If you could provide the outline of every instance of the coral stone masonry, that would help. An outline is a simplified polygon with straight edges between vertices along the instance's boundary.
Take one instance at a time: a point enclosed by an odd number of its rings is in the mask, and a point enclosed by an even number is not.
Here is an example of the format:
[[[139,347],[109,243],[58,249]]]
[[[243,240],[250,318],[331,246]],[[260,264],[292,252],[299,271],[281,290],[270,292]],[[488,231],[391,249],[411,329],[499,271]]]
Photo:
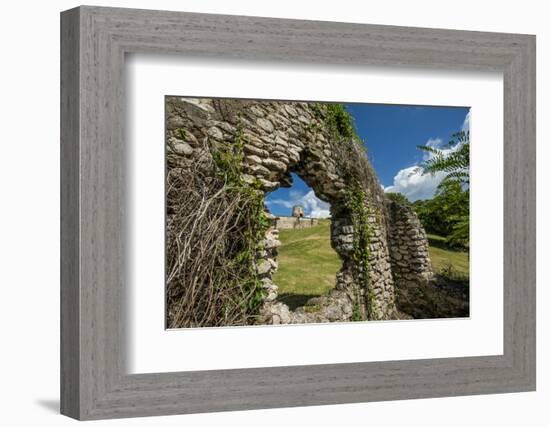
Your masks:
[[[278,324],[352,320],[356,317],[370,320],[402,318],[398,308],[396,286],[412,286],[417,283],[428,283],[432,276],[426,234],[411,207],[388,201],[361,145],[337,134],[331,126],[326,104],[238,100],[198,99],[168,97],[166,105],[167,165],[171,168],[185,168],[186,162],[201,162],[201,156],[210,155],[200,148],[207,145],[212,153],[232,144],[241,143],[242,151],[241,165],[243,181],[265,194],[282,186],[289,187],[292,183],[291,173],[295,173],[311,187],[319,198],[331,205],[331,245],[342,260],[342,268],[337,275],[335,288],[327,295],[314,298],[294,311],[278,300],[278,288],[271,278],[277,267],[278,229],[313,222],[311,218],[303,218],[303,209],[293,209],[292,221],[274,217],[257,254],[255,264],[256,271],[266,292],[257,323]],[[349,201],[351,188],[359,191],[360,209],[364,216],[362,241],[359,235],[357,215]],[[363,257],[358,257],[358,241],[364,245]]]

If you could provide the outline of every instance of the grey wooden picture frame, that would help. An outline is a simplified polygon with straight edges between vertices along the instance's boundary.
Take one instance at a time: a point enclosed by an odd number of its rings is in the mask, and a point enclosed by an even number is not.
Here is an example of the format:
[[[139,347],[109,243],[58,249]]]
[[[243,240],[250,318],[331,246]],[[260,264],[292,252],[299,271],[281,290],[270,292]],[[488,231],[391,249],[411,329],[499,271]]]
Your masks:
[[[61,13],[61,413],[81,420],[315,405],[527,391],[535,389],[535,36],[525,35],[262,18],[81,6]],[[126,175],[124,60],[127,53],[175,54],[191,57],[254,59],[353,66],[372,65],[458,70],[486,70],[504,73],[504,318],[503,355],[491,356],[241,369],[128,375],[126,369],[125,285],[127,276]]]

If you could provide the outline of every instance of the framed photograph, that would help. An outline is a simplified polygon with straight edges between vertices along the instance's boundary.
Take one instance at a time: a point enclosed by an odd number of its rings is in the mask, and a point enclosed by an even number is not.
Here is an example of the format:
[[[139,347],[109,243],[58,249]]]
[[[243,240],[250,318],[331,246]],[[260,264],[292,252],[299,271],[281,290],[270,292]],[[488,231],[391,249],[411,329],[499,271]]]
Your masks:
[[[476,32],[81,6],[61,14],[61,413],[81,420],[299,406],[535,390],[535,36]]]

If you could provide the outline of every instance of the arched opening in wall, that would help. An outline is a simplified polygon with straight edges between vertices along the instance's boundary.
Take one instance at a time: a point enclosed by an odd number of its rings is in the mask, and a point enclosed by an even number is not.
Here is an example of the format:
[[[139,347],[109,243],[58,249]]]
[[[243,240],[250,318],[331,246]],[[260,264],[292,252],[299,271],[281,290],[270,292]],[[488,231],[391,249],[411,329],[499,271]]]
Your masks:
[[[449,233],[459,225],[457,238],[468,242],[467,192],[457,183],[432,199],[411,201],[388,192],[410,187],[415,195],[432,186],[423,172],[411,174],[409,165],[393,176],[393,185],[382,187],[367,154],[364,138],[371,134],[384,148],[378,159],[398,157],[416,133],[418,116],[429,112],[427,108],[415,106],[385,106],[231,99],[166,97],[166,221],[165,234],[167,327],[172,328],[338,322],[402,318],[402,313],[415,317],[450,317],[449,313],[468,314],[469,282],[464,283],[466,291],[453,292],[456,275],[446,266],[440,283],[451,285],[448,297],[442,294],[432,281],[431,248],[422,224],[438,224],[451,218],[441,217],[441,203],[456,199],[456,220],[447,223]],[[427,140],[425,152],[440,156],[461,153],[456,162],[463,164],[469,157],[469,137],[465,137],[447,149],[440,138]],[[448,131],[456,128],[456,120],[461,117],[462,129],[469,121],[469,113],[451,106]],[[440,247],[436,259],[455,260],[468,254],[456,254],[447,247]],[[395,135],[391,131],[396,123],[412,123],[408,132]],[[426,125],[440,121],[442,110],[423,118]],[[266,205],[275,217],[270,219],[265,210]],[[441,299],[457,301],[442,306]],[[393,167],[380,169],[393,174]],[[410,165],[411,157],[401,158]],[[469,179],[466,170],[459,174]],[[382,127],[373,131],[379,121]]]
[[[316,195],[314,190],[295,173],[290,173],[291,180],[282,184],[280,188],[270,193],[266,194],[265,203],[270,214],[274,216],[273,223],[278,232],[278,239],[280,243],[277,252],[277,268],[272,277],[272,281],[278,288],[278,300],[288,306],[291,311],[305,305],[313,298],[326,295],[335,288],[337,273],[342,269],[342,261],[331,245],[331,206]]]

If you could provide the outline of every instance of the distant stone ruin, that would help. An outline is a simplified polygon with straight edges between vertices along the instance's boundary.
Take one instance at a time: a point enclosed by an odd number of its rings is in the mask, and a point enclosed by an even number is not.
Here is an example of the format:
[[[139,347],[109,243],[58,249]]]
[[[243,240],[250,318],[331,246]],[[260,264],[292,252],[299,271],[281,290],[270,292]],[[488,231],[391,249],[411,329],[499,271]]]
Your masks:
[[[268,213],[272,220],[273,227],[277,229],[298,229],[309,228],[315,226],[319,224],[319,218],[307,217],[305,216],[304,207],[300,205],[296,205],[292,207],[292,216],[274,216]]]
[[[342,260],[342,268],[337,274],[335,288],[327,295],[312,299],[304,306],[292,311],[278,299],[278,288],[271,278],[277,267],[278,229],[291,224],[312,222],[296,209],[290,219],[279,217],[267,232],[256,257],[255,268],[265,290],[265,298],[257,323],[269,324],[337,321],[394,319],[408,317],[399,310],[400,286],[409,289],[429,285],[433,274],[429,257],[426,234],[411,207],[397,204],[386,197],[360,143],[335,133],[328,107],[324,104],[235,100],[197,99],[169,97],[167,101],[167,155],[169,167],[185,169],[187,162],[199,162],[205,153],[199,149],[207,142],[213,152],[238,140],[243,150],[242,165],[243,179],[264,193],[292,185],[291,173],[295,173],[311,187],[319,198],[331,204],[331,245]]]
[[[316,218],[297,216],[274,216],[272,220],[273,222],[273,227],[277,229],[298,229],[309,228],[315,226],[319,224],[319,220],[320,219]]]
[[[303,206],[299,205],[295,205],[292,209],[292,216],[297,218],[301,218],[305,216],[304,214],[304,210]]]

